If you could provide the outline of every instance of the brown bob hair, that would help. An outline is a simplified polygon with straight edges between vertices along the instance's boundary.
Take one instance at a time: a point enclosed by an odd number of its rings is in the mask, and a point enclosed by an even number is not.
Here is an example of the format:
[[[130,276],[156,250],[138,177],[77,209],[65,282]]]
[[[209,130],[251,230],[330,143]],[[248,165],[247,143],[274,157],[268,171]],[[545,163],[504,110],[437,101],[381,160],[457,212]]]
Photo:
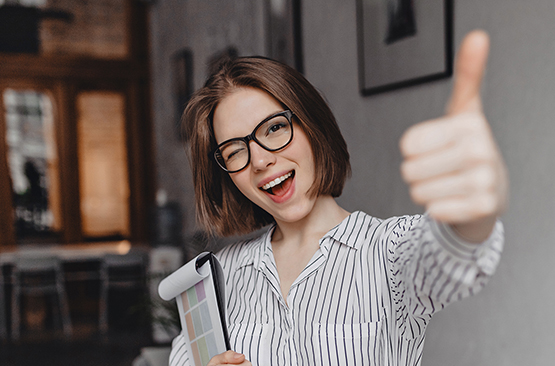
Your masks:
[[[237,88],[246,87],[257,88],[268,93],[295,115],[295,121],[305,132],[311,145],[315,166],[315,180],[309,192],[313,197],[323,195],[340,196],[345,182],[351,171],[347,146],[329,106],[315,88],[298,72],[285,64],[263,57],[244,57],[228,60],[222,63],[216,72],[209,77],[204,86],[193,95],[184,112],[182,122],[190,144],[189,156],[192,168],[197,217],[198,223],[209,232],[224,236],[247,234],[275,221],[273,217],[245,197],[236,187],[227,173],[222,170],[209,154],[217,146],[213,131],[212,122],[213,113],[219,102]]]

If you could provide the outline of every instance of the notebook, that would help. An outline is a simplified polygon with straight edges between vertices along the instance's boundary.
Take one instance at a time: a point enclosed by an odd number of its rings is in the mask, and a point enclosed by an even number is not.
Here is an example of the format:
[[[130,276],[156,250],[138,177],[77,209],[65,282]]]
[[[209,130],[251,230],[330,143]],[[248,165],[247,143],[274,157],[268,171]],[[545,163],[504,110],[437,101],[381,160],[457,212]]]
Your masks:
[[[186,339],[187,355],[194,366],[206,366],[212,357],[231,349],[227,330],[225,304],[225,285],[222,268],[216,257],[211,252],[203,252],[160,282],[158,290],[161,298],[168,301],[175,298],[177,303],[183,335]]]

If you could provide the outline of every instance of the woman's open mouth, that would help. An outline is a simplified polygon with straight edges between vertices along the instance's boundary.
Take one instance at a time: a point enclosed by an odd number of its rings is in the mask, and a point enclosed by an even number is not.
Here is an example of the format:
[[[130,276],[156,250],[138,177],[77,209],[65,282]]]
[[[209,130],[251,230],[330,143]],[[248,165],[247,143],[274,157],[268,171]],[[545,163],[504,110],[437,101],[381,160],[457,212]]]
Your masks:
[[[282,196],[288,191],[291,186],[293,178],[295,174],[294,170],[282,176],[277,178],[261,187],[261,189],[271,195],[278,196]]]

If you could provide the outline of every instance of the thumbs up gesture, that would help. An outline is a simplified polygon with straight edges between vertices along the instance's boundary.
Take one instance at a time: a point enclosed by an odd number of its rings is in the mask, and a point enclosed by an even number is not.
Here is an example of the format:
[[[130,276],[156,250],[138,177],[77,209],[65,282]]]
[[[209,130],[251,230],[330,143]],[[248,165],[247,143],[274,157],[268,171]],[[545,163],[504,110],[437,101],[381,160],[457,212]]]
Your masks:
[[[508,180],[505,165],[482,109],[480,86],[485,69],[489,50],[489,38],[484,31],[473,31],[466,36],[459,50],[455,65],[454,84],[446,115],[440,118],[416,124],[407,130],[400,141],[400,147],[404,160],[401,167],[402,176],[409,186],[411,196],[415,203],[423,205],[430,216],[437,220],[451,225],[461,237],[470,241],[480,242],[488,238],[497,217],[506,209],[508,192]]]

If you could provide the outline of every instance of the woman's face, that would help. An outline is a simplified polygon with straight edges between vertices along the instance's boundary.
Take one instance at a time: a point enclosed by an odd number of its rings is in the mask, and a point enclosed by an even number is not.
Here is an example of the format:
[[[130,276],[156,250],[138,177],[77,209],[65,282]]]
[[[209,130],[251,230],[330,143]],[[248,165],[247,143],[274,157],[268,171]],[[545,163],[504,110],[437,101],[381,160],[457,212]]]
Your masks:
[[[269,152],[253,141],[248,142],[251,154],[250,162],[246,168],[236,173],[229,173],[232,180],[238,189],[250,200],[273,216],[276,222],[295,222],[307,216],[313,208],[316,198],[309,198],[307,193],[314,181],[314,164],[312,150],[306,135],[297,123],[293,123],[293,139],[284,149],[274,152]],[[259,123],[267,117],[284,110],[280,103],[269,94],[256,88],[242,87],[236,89],[219,103],[214,112],[213,125],[216,140],[218,144],[232,138],[248,136]],[[271,181],[278,184],[271,188],[268,186]]]

